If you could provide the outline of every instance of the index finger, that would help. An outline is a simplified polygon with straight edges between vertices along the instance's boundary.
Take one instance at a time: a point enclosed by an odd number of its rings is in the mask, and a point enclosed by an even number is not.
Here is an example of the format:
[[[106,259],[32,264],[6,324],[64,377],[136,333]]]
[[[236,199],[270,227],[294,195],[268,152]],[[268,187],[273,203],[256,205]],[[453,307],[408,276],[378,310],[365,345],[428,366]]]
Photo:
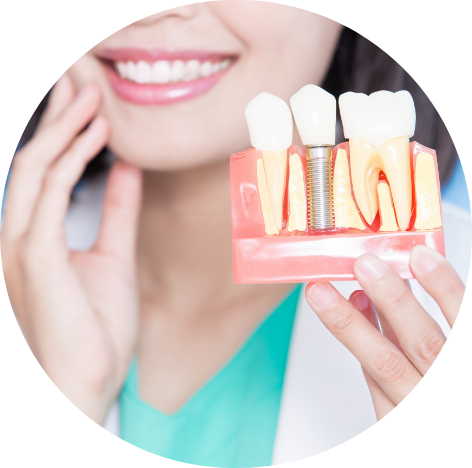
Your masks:
[[[437,302],[450,326],[452,327],[457,317],[465,291],[465,287],[457,273],[449,262],[439,253],[425,246],[416,246],[412,251],[410,259],[410,267],[415,277],[432,298]]]
[[[362,366],[375,380],[395,405],[401,402],[421,379],[421,375],[413,366],[402,352],[397,348],[370,323],[368,319],[337,292],[333,286],[328,283],[309,283],[305,292],[307,301],[330,332],[358,359]]]
[[[40,129],[54,121],[65,109],[68,104],[72,101],[76,93],[76,90],[72,81],[67,72],[62,76],[61,76],[52,89],[50,95],[47,105],[37,127],[36,132],[40,130]]]

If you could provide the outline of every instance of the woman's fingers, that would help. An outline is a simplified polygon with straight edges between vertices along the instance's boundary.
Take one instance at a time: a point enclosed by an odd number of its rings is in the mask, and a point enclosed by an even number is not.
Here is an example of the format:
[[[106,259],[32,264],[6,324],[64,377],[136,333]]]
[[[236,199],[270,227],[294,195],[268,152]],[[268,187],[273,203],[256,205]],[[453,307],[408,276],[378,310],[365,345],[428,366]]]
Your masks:
[[[355,261],[354,268],[354,274],[367,295],[371,298],[377,311],[383,314],[398,339],[401,349],[423,376],[433,363],[444,344],[446,339],[439,326],[421,306],[403,280],[384,262],[373,254],[364,254]]]
[[[134,252],[141,195],[141,169],[122,161],[118,160],[114,164],[109,175],[103,205],[102,223],[97,241],[94,247],[95,251],[120,257],[130,261],[134,258]]]
[[[307,286],[305,294],[307,301],[327,328],[359,361],[364,368],[373,378],[396,406],[416,385],[421,379],[421,375],[408,360],[405,355],[374,327],[362,314],[337,292],[333,286],[328,283],[311,283]]]
[[[394,409],[396,405],[392,401],[385,393],[380,386],[364,368],[362,368],[362,371],[369,389],[372,399],[376,416],[378,421]]]
[[[393,409],[395,405],[385,393],[380,386],[362,366],[362,371],[370,392],[376,414],[377,420],[381,419]],[[352,293],[348,301],[380,332],[379,321],[372,302],[362,290],[357,290]]]
[[[100,101],[100,91],[97,85],[92,84],[85,87],[67,107],[57,119],[38,132],[30,142],[17,153],[13,161],[11,173],[7,189],[4,214],[3,235],[9,242],[23,235],[29,224],[36,201],[41,191],[44,176],[52,163],[59,158],[70,145],[80,130],[81,131],[97,112]]]
[[[56,83],[53,88],[50,95],[47,106],[39,122],[36,132],[40,131],[45,126],[49,124],[57,118],[73,100],[76,93],[75,87],[67,71]]]
[[[361,290],[355,290],[349,298],[349,302],[359,311],[360,311],[365,318],[378,330],[381,331],[380,328],[378,318],[374,307],[372,302],[365,293]]]
[[[410,267],[415,277],[423,287],[433,298],[437,302],[451,327],[453,326],[461,305],[465,290],[465,287],[455,270],[445,258],[437,252],[425,246],[416,246],[412,251],[410,259]]]
[[[75,140],[71,146],[49,171],[44,180],[43,188],[33,215],[27,237],[29,246],[48,255],[53,251],[59,251],[57,243],[63,240],[64,233],[63,224],[69,204],[71,192],[84,170],[87,163],[97,154],[107,141],[109,128],[105,118],[99,116],[95,118],[87,129],[79,136]]]

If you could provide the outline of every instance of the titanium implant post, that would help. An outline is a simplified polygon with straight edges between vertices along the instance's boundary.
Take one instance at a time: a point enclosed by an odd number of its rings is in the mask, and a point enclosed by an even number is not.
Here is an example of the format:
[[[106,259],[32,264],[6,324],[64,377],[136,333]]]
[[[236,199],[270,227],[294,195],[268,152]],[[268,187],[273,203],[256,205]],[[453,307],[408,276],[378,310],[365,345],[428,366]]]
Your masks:
[[[332,186],[333,181],[332,168],[332,147],[325,145],[315,145],[313,146],[307,146],[306,158],[307,162],[307,192],[309,230],[328,229],[334,229],[334,216]]]

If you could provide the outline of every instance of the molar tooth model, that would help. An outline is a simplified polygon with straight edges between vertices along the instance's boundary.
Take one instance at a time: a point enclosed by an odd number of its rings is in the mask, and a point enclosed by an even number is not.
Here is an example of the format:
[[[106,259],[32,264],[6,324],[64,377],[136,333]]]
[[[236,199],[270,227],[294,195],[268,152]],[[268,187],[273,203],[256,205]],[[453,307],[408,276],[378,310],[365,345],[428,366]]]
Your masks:
[[[353,263],[362,253],[373,252],[383,259],[405,279],[413,277],[409,268],[410,252],[415,245],[426,245],[444,254],[444,237],[442,227],[438,171],[435,151],[409,140],[414,132],[416,118],[413,100],[407,90],[396,93],[380,91],[369,96],[349,92],[340,97],[339,102],[345,137],[350,140],[331,148],[334,143],[335,98],[317,86],[307,85],[291,98],[291,105],[302,140],[307,149],[291,145],[293,125],[290,110],[283,100],[267,93],[261,93],[250,102],[245,111],[253,148],[230,156],[233,239],[233,268],[235,283],[291,282],[353,280]],[[312,154],[312,147],[322,148],[323,165],[314,169],[310,161],[321,153]],[[331,225],[313,223],[317,219],[331,220]]]

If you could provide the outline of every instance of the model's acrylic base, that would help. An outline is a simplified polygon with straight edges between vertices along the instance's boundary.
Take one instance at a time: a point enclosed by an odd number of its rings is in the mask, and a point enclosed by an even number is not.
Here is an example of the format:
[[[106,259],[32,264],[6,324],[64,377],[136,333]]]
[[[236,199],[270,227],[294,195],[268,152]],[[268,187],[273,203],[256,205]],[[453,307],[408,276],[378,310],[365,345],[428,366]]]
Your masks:
[[[327,281],[354,280],[353,267],[355,260],[364,253],[374,253],[389,264],[404,280],[413,278],[409,265],[411,250],[417,245],[425,245],[434,249],[444,255],[444,234],[442,229],[430,231],[380,233],[332,234],[327,235],[278,237],[272,236],[233,239],[233,271],[235,283],[291,283]]]

